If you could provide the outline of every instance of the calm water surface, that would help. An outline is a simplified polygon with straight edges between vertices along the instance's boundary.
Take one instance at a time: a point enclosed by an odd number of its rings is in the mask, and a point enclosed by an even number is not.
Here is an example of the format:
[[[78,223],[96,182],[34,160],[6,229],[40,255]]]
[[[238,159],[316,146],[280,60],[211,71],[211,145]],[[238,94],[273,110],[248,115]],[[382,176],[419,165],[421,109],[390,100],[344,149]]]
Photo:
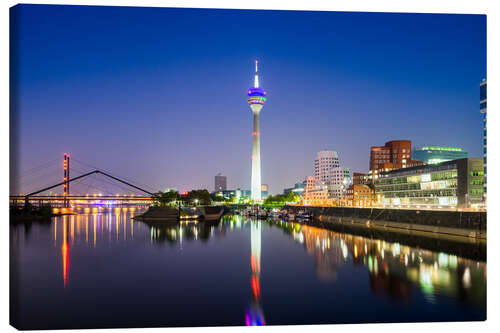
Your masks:
[[[107,213],[86,214],[54,218],[51,223],[11,225],[11,234],[12,318],[20,328],[61,328],[293,324],[419,321],[484,320],[486,316],[486,263],[411,247],[378,239],[371,239],[309,226],[278,221],[258,221],[238,216],[226,217],[218,224],[183,224],[179,225],[149,224],[131,220],[132,216],[141,211],[132,209],[117,209]]]

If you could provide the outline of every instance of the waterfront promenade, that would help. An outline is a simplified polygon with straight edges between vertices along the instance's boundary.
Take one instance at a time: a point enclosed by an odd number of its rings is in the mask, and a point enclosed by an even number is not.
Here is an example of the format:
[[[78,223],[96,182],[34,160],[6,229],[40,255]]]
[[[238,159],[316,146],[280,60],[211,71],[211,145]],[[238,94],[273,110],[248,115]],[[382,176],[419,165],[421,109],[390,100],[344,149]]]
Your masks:
[[[313,213],[314,220],[324,222],[335,224],[349,224],[369,228],[378,228],[427,233],[442,234],[480,239],[486,240],[486,212],[421,210],[412,209],[363,208],[341,207],[331,207],[291,206],[285,206],[285,210],[296,213],[302,211]]]

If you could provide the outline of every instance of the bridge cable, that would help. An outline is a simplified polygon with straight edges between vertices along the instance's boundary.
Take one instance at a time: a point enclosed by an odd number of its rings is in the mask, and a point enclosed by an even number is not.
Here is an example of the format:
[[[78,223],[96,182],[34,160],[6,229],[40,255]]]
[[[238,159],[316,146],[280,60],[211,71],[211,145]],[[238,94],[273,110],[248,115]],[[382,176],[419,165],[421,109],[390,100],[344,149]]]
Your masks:
[[[54,159],[47,162],[43,163],[39,165],[26,170],[22,171],[19,172],[20,176],[18,177],[21,178],[28,174],[32,173],[31,172],[46,168],[51,165],[55,162],[59,160],[60,159]]]
[[[106,183],[118,188],[126,193],[131,193],[134,195],[141,195],[137,193],[137,190],[134,189],[129,186],[125,187],[125,186],[120,184],[117,182],[113,182],[109,180],[108,180],[104,177],[100,177],[99,178],[97,174],[93,174],[88,177],[91,179],[96,183]],[[73,169],[75,169],[79,172],[85,173],[88,171],[83,171],[79,168],[74,168],[73,166]],[[99,190],[102,191],[102,188],[101,188],[95,186],[93,187]],[[109,191],[109,187],[105,186],[106,191]],[[132,192],[135,190],[136,192]],[[113,192],[109,192],[107,193],[111,193]]]
[[[118,177],[127,181],[133,183],[143,186],[151,190],[153,191],[151,192],[156,192],[157,190],[153,187],[149,185],[142,183],[139,182],[126,177],[120,176],[122,175],[117,175]],[[95,169],[104,171],[110,174],[114,174],[115,173],[111,171],[106,169],[100,168],[74,158],[73,157],[73,161]]]

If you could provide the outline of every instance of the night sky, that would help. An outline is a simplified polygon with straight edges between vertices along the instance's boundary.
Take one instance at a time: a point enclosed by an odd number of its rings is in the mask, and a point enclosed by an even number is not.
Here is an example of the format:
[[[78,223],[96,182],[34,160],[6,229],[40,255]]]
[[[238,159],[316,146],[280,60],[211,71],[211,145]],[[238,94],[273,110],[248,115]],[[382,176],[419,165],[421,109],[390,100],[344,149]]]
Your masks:
[[[214,187],[214,175],[220,172],[228,176],[228,187],[249,189],[251,169],[252,115],[246,101],[246,92],[253,82],[253,60],[259,58],[261,86],[268,91],[268,101],[261,113],[261,142],[262,182],[269,184],[271,193],[277,193],[312,174],[316,151],[325,149],[338,150],[341,165],[360,172],[367,172],[370,146],[396,139],[410,139],[414,146],[439,145],[460,147],[468,151],[470,157],[482,157],[482,122],[479,110],[479,84],[486,75],[486,17],[481,15],[451,15],[188,9],[23,5],[12,8],[11,43],[11,108],[19,120],[11,130],[18,143],[17,158],[11,166],[17,178],[25,171],[51,160],[57,160],[57,171],[19,188],[22,193],[62,179],[62,154],[68,152],[74,158],[159,189],[174,187],[180,190]]]

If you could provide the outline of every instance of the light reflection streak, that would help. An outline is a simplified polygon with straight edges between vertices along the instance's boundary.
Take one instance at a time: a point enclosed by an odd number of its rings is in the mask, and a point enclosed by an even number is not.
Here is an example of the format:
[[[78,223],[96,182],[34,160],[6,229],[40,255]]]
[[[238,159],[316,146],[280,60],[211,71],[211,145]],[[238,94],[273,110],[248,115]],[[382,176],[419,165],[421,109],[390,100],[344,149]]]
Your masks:
[[[97,229],[96,231],[97,225],[97,214],[93,214],[95,215],[92,215],[93,223],[93,243],[94,249],[96,246],[96,239]]]
[[[61,249],[62,254],[63,268],[63,283],[64,287],[66,287],[68,278],[69,278],[69,252],[70,252],[68,244],[68,224],[67,217],[65,214],[63,217],[63,241]]]
[[[77,239],[80,234],[80,215],[76,215],[76,225]]]
[[[54,220],[54,246],[57,247],[57,226],[58,220],[56,217]]]
[[[119,230],[120,218],[120,214],[119,212],[116,216],[115,214],[116,224],[116,240],[120,239],[119,238]]]
[[[71,232],[71,243],[74,243],[74,216],[72,215],[70,216]]]

